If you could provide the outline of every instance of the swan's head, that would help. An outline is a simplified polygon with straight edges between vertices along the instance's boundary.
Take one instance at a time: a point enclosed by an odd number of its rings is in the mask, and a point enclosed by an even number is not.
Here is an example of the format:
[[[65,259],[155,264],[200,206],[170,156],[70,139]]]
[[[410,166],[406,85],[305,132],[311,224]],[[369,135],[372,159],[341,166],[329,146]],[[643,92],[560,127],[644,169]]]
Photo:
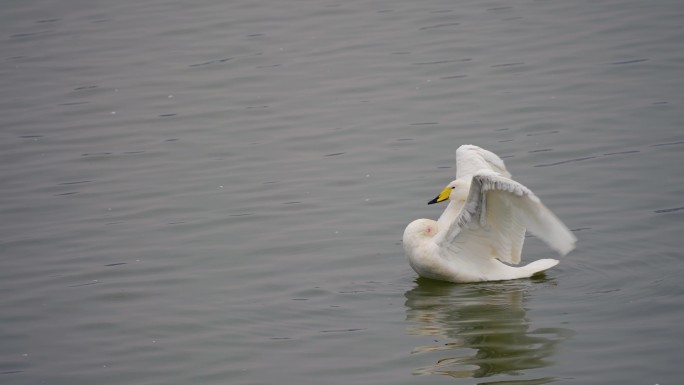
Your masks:
[[[447,200],[464,201],[466,200],[470,187],[470,183],[464,180],[460,179],[456,179],[448,184],[439,194],[436,198],[428,202],[428,204],[432,204],[440,202]]]

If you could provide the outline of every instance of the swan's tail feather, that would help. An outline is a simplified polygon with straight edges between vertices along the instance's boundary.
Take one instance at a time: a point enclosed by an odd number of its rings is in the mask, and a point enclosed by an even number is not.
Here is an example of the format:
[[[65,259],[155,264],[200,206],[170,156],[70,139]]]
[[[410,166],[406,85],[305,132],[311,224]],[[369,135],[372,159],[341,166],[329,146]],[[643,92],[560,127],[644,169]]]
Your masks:
[[[529,274],[528,277],[540,272],[544,271],[558,264],[560,262],[555,259],[543,259],[532,262],[521,268],[525,270]]]

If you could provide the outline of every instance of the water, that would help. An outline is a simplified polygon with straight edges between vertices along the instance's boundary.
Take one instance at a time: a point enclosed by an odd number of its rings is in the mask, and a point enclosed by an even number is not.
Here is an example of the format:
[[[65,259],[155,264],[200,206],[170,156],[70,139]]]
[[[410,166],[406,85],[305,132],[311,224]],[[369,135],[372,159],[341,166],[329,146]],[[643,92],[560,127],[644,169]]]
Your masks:
[[[416,384],[541,383],[675,384],[684,377],[679,358],[684,302],[681,224],[684,219],[684,118],[681,112],[684,99],[684,8],[679,1],[303,1],[32,1],[5,2],[1,15],[0,106],[0,253],[0,382],[4,384]],[[459,286],[418,279],[405,261],[400,241],[404,227],[414,218],[436,218],[444,207],[425,205],[454,175],[453,149],[462,144],[474,143],[502,155],[515,178],[535,191],[579,237],[578,248],[541,279]],[[551,250],[530,237],[524,250],[524,261],[552,256]]]

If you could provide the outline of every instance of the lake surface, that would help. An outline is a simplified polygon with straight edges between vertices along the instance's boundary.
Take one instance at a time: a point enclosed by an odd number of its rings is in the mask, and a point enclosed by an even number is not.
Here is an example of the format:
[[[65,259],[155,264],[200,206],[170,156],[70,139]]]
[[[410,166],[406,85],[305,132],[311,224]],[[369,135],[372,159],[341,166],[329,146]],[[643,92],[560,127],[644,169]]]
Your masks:
[[[77,1],[5,1],[0,16],[0,219],[0,384],[13,384],[678,384],[683,380],[684,262],[684,4],[680,1],[355,1]],[[543,277],[507,282],[458,285],[418,279],[405,260],[400,240],[405,226],[417,217],[437,218],[446,205],[425,205],[455,176],[454,149],[469,142],[499,153],[516,179],[530,188],[577,234],[579,246]],[[524,263],[555,254],[532,236],[523,251]]]

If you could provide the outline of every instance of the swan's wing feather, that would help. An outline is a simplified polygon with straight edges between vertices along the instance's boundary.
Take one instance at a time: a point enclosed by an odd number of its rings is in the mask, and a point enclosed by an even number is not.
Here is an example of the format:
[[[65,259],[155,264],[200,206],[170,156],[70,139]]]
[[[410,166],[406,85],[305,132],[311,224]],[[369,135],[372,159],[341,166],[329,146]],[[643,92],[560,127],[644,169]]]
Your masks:
[[[511,174],[507,170],[505,164],[502,159],[495,154],[489,151],[473,145],[461,145],[456,151],[456,179],[468,179],[475,175],[482,170],[491,170],[504,177],[510,178]]]
[[[438,234],[435,239],[436,244],[441,248],[450,252],[467,253],[470,257],[495,258],[505,262],[515,264],[519,263],[526,229],[530,231],[559,253],[564,255],[574,248],[576,238],[567,228],[528,188],[510,179],[497,175],[493,172],[481,172],[473,177],[468,197],[462,210],[447,230]]]
[[[563,223],[535,196],[534,200],[518,197],[512,198],[520,202],[520,206],[523,214],[521,218],[527,230],[542,240],[550,247],[562,255],[565,255],[574,249],[577,239]]]
[[[483,221],[484,227],[488,232],[492,246],[496,251],[498,260],[512,264],[516,264],[520,263],[522,249],[525,238],[526,227],[521,216],[519,211],[515,209],[516,200],[517,196],[510,192],[505,190],[490,190],[484,192],[485,196],[485,209],[483,213],[485,220]]]

